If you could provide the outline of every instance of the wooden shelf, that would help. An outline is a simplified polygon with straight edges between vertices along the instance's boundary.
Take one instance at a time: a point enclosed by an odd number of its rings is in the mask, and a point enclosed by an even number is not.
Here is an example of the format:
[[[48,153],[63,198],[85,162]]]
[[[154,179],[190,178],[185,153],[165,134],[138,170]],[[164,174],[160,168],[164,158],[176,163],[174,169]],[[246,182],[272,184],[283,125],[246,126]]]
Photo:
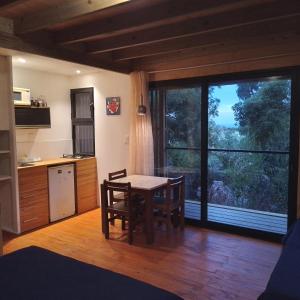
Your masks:
[[[11,176],[1,175],[0,176],[0,182],[11,180],[13,178]]]

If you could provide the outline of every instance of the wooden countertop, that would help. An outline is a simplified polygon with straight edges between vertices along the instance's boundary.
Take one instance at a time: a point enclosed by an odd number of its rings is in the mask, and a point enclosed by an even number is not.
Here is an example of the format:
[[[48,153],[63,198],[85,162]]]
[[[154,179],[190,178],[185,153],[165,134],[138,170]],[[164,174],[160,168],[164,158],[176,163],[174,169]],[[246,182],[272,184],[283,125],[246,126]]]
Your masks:
[[[80,160],[93,159],[96,157],[87,157],[85,158],[78,159],[74,158],[58,158],[46,160],[44,160],[32,163],[33,164],[22,166],[18,166],[18,170],[20,169],[31,168],[41,166],[48,166],[65,164],[72,163],[79,161]]]

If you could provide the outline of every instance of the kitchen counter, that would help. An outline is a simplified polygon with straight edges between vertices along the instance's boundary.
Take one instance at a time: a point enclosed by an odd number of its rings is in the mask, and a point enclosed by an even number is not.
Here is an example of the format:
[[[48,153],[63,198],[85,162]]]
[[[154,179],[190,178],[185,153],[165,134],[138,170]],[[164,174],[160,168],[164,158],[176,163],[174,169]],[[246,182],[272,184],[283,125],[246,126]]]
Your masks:
[[[31,168],[41,166],[49,166],[65,164],[70,163],[76,162],[81,160],[85,160],[94,159],[94,157],[88,157],[84,158],[78,158],[80,159],[72,158],[58,158],[46,160],[30,163],[27,165],[22,166],[18,166],[18,170],[20,169]]]

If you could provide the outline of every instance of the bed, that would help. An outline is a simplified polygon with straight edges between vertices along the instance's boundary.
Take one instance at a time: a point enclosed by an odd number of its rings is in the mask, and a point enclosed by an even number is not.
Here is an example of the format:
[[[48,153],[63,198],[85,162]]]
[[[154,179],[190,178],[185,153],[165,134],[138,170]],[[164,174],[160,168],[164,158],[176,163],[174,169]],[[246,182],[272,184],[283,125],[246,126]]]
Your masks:
[[[289,230],[283,241],[283,247],[282,252],[276,265],[271,275],[267,285],[266,289],[263,293],[257,300],[295,300],[300,299],[300,286],[299,288],[300,280],[300,219],[294,223]]]
[[[2,300],[23,299],[52,299],[70,299],[74,300],[81,299],[98,299],[109,300],[113,299],[136,300],[140,299],[147,300],[154,300],[158,299],[167,300],[177,300],[182,299],[174,294],[145,283],[114,272],[81,262],[76,260],[38,247],[33,246],[5,255],[0,258],[0,297]]]

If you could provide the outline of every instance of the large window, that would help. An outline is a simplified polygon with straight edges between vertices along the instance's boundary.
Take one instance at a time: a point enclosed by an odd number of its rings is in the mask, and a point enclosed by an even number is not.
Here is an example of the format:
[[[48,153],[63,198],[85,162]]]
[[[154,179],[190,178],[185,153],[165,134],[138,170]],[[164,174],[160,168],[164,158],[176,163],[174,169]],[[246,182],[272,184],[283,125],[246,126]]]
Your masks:
[[[290,155],[290,133],[292,96],[292,78],[282,77],[265,77],[254,79],[217,82],[201,81],[197,84],[181,83],[173,85],[150,88],[152,118],[155,143],[155,158],[156,174],[172,177],[186,175],[186,217],[208,223],[215,223],[279,234],[284,234],[287,229],[288,215],[292,216],[296,213],[288,210],[294,205],[289,205],[292,201],[296,201],[291,192],[293,181],[291,177],[295,178],[295,173],[290,170],[290,163],[295,157]]]

